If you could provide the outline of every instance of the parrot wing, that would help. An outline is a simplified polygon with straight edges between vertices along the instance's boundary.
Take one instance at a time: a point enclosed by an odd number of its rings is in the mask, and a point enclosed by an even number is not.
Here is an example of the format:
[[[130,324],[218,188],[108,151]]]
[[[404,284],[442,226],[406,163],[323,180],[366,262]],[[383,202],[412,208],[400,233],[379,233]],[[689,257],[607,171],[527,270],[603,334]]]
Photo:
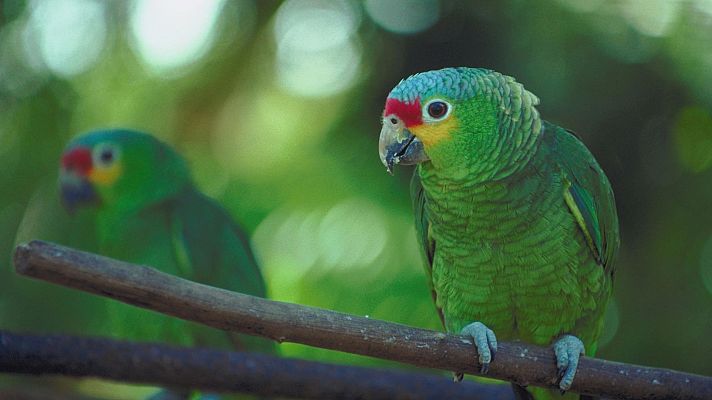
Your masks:
[[[233,221],[226,211],[213,200],[194,190],[190,190],[181,194],[180,198],[176,200],[171,217],[174,249],[183,277],[199,282],[233,291],[261,297],[265,297],[266,291],[262,276],[245,234]]]
[[[546,123],[545,128],[549,134],[544,135],[552,154],[552,159],[556,160],[561,172],[564,185],[564,199],[575,219],[597,263],[602,266],[609,275],[613,276],[615,271],[613,261],[620,245],[618,223],[613,192],[609,181],[593,156],[579,139],[574,132]]]
[[[445,328],[445,321],[443,312],[437,301],[437,294],[433,286],[432,273],[432,267],[436,245],[435,241],[430,234],[430,224],[426,204],[427,202],[417,169],[413,172],[410,188],[411,196],[415,218],[415,222],[417,238],[421,248],[424,261],[425,271],[427,275],[427,281],[442,324]]]
[[[202,283],[232,291],[260,297],[266,297],[266,287],[261,273],[246,236],[229,215],[218,203],[193,189],[183,193],[176,201],[171,218],[174,250],[183,277]],[[242,350],[274,351],[274,344],[267,340],[234,333],[223,334],[217,330],[195,325],[192,330],[196,343],[203,345],[225,347],[225,339],[229,340],[231,347]]]

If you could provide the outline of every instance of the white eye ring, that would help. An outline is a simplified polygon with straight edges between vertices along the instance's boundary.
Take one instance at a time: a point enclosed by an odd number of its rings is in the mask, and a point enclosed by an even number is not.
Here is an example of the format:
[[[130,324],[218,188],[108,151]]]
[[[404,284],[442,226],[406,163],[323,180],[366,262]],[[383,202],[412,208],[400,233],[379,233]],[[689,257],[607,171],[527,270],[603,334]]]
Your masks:
[[[451,104],[443,99],[436,98],[429,101],[423,106],[422,111],[423,120],[429,122],[434,122],[441,121],[447,118],[450,114],[453,108]]]
[[[96,166],[101,168],[105,168],[109,167],[114,163],[120,158],[120,151],[119,147],[112,143],[106,142],[108,143],[101,143],[94,147],[92,154],[92,163]]]

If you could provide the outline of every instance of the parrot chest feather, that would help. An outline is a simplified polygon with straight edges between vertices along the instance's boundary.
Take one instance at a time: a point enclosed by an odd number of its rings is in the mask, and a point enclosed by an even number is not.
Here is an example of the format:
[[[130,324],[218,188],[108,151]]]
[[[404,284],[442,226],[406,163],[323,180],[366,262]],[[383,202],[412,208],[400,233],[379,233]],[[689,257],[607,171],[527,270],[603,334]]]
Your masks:
[[[573,332],[582,317],[598,307],[601,293],[606,291],[603,270],[595,261],[565,201],[563,180],[554,167],[540,160],[532,160],[527,171],[503,180],[475,185],[445,180],[426,169],[421,169],[421,178],[425,189],[432,236],[437,244],[432,267],[433,285],[449,331],[457,332],[472,321],[480,321],[491,327],[502,340],[519,339],[538,344],[547,344],[561,332]]]

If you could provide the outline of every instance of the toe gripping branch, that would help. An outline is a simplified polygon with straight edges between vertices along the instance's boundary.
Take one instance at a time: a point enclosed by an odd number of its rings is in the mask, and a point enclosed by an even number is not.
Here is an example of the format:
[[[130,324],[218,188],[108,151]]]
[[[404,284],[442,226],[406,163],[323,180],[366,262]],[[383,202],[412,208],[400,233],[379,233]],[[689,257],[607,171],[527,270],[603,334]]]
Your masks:
[[[477,322],[473,322],[462,329],[461,334],[463,335],[472,337],[479,356],[478,359],[480,366],[481,364],[480,372],[483,376],[489,372],[489,367],[497,352],[497,340],[494,332],[485,325],[479,321]]]
[[[585,354],[585,348],[583,342],[575,336],[571,335],[563,335],[554,343],[553,348],[556,358],[556,362],[559,381],[559,388],[563,394],[571,388],[579,363],[580,357]]]

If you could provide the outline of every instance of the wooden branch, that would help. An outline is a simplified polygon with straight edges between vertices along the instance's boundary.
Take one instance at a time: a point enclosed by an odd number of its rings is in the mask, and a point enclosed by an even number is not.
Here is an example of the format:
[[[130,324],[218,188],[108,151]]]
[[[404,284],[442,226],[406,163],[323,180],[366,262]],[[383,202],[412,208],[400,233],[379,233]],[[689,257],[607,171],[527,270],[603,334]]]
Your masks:
[[[94,397],[90,397],[76,393],[63,393],[63,389],[61,394],[56,390],[39,387],[17,387],[11,384],[9,388],[3,387],[0,391],[0,399],[5,400],[104,400]]]
[[[34,241],[16,248],[14,261],[17,273],[112,298],[135,305],[218,328],[266,337],[282,342],[287,341],[402,362],[418,366],[478,374],[477,353],[469,338],[315,308],[263,299],[198,284],[142,266],[134,265],[40,241]],[[625,364],[584,357],[581,361],[572,388],[573,392],[622,399],[712,399],[712,378],[664,369]],[[488,376],[521,384],[555,388],[556,372],[553,352],[549,349],[521,343],[500,343],[495,360],[491,363]]]
[[[198,389],[211,392],[242,392],[265,396],[291,397],[306,399],[440,399],[483,400],[487,399],[514,400],[510,385],[488,385],[471,382],[455,385],[447,377],[349,366],[344,366],[277,357],[260,354],[177,347],[160,344],[136,343],[99,338],[53,335],[44,336],[22,335],[0,330],[0,372],[31,374],[57,374],[78,377],[93,377],[182,389]]]

